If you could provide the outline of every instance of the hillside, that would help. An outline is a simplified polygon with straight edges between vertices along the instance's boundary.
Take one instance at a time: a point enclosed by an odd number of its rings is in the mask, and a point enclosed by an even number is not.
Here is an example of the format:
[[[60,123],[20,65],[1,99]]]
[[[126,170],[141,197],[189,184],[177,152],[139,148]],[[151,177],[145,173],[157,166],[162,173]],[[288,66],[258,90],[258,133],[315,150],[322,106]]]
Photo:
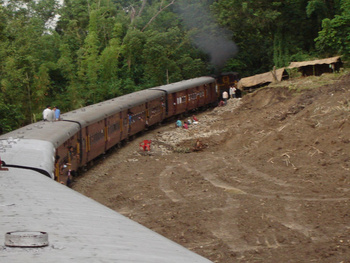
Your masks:
[[[102,158],[82,176],[77,179],[72,188],[82,193],[215,262],[350,262],[350,190],[350,74],[324,75],[320,77],[299,78],[266,87],[239,99],[231,99],[227,106],[215,108],[198,114],[199,125],[191,125],[188,130],[174,128],[174,121],[147,132],[120,149],[115,150]],[[152,140],[150,154],[139,151],[139,143],[145,139]],[[203,147],[197,151],[192,150],[198,138]]]

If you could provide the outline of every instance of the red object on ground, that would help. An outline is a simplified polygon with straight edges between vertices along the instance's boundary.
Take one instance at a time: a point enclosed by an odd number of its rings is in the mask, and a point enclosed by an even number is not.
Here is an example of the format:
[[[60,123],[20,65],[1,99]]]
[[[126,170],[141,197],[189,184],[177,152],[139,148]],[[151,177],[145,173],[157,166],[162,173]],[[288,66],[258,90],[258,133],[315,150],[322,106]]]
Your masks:
[[[141,143],[140,144],[140,148],[144,151],[150,151],[151,140],[145,140]]]

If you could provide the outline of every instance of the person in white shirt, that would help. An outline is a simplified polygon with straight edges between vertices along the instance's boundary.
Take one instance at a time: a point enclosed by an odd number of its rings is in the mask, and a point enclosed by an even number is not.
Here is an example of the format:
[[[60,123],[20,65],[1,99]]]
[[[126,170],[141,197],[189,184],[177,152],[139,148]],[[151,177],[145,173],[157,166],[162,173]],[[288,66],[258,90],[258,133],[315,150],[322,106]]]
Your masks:
[[[52,122],[56,120],[55,115],[56,107],[53,107],[53,108],[49,114],[48,113],[47,120]]]
[[[222,97],[224,101],[224,105],[228,104],[227,103],[228,98],[228,94],[225,90],[222,95]]]
[[[229,90],[230,96],[231,98],[235,98],[236,96],[235,97],[236,89],[234,86],[231,86]]]
[[[48,121],[49,115],[50,115],[52,111],[51,112],[51,107],[50,105],[46,105],[48,106],[44,109],[43,114],[43,119],[44,121]]]

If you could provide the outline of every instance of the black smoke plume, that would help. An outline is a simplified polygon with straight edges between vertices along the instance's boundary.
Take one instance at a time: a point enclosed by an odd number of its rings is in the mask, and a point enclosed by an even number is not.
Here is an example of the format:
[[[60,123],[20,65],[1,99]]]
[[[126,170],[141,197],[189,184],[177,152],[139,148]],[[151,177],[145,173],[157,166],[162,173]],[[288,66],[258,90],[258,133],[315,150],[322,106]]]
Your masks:
[[[233,57],[238,51],[236,44],[232,41],[233,33],[230,31],[221,27],[217,24],[208,10],[198,1],[191,1],[185,0],[177,3],[176,10],[182,19],[185,26],[193,32],[192,39],[194,45],[210,56],[210,62],[216,67],[216,71],[220,71],[224,66],[227,60]]]

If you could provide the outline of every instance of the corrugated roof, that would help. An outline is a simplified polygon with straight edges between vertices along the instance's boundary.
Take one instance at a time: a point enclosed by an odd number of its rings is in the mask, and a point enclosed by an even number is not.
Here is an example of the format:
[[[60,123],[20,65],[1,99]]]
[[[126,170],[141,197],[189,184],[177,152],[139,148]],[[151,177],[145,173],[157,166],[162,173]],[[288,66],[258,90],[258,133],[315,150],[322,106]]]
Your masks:
[[[274,79],[272,71],[270,72],[268,72],[256,75],[250,77],[242,78],[238,83],[238,88],[241,89],[249,87],[252,87],[257,85],[261,85],[266,83],[270,83],[274,81],[275,79]],[[276,70],[276,78],[277,81],[281,81],[283,77],[284,71],[285,73],[285,68],[281,68]]]
[[[340,56],[337,56],[333,57],[324,59],[308,61],[296,62],[291,62],[289,66],[288,65],[289,70],[291,68],[296,68],[313,65],[322,64],[330,64],[334,63],[341,62],[340,60]]]

